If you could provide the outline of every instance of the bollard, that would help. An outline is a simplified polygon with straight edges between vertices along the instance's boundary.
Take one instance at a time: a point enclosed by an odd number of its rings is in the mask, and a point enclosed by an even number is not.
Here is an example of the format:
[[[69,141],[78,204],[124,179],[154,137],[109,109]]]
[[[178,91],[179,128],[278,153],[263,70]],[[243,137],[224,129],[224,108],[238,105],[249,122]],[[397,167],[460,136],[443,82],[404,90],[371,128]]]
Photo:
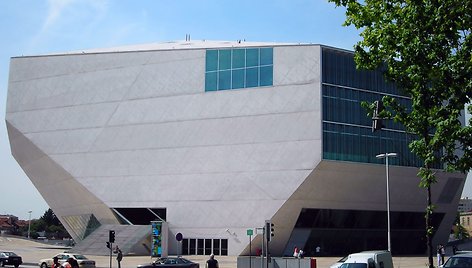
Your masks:
[[[311,258],[310,261],[310,268],[317,268],[316,258]]]

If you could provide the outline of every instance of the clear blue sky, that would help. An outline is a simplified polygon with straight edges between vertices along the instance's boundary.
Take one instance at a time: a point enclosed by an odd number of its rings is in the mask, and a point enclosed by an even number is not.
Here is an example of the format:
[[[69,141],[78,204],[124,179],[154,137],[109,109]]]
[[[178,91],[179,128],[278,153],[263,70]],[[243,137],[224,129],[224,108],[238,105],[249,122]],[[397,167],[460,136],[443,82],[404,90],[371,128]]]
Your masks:
[[[32,218],[39,218],[49,207],[13,158],[11,153],[4,119],[10,57],[48,53],[136,44],[184,40],[187,33],[195,40],[235,40],[285,42],[318,43],[352,50],[353,46],[359,38],[356,28],[342,26],[344,19],[344,10],[325,0],[131,0],[1,0],[0,6],[0,109],[2,117],[0,124],[0,162],[1,166],[0,181],[0,214],[13,214],[22,219],[28,219],[28,211],[32,210]]]

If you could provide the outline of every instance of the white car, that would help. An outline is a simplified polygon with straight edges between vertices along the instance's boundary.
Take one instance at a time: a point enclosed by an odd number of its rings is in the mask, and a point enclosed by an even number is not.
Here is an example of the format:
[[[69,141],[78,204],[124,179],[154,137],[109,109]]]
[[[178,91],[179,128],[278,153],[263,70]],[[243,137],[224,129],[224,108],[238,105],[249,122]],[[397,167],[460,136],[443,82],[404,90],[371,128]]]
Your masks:
[[[335,263],[330,266],[330,268],[338,268],[345,262],[348,257],[349,256],[346,256],[342,258]]]
[[[81,254],[73,253],[60,253],[48,259],[43,259],[39,261],[39,264],[40,268],[51,268],[53,263],[53,257],[57,257],[60,264],[66,262],[68,258],[72,258],[77,260],[78,263],[80,268],[96,268],[95,261],[91,260],[88,259],[88,258]]]

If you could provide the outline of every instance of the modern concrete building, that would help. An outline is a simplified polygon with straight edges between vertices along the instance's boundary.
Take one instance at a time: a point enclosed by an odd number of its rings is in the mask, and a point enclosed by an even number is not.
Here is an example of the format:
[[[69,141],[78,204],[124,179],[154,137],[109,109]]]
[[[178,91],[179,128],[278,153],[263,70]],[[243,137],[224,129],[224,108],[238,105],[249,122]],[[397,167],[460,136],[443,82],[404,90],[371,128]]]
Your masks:
[[[169,253],[237,255],[249,253],[247,230],[254,229],[252,254],[261,248],[261,237],[257,229],[268,219],[274,223],[275,235],[269,245],[273,256],[290,255],[295,245],[311,255],[319,245],[322,254],[339,255],[359,250],[387,248],[386,167],[384,160],[375,158],[380,153],[395,152],[399,157],[390,159],[389,174],[392,246],[393,254],[420,254],[425,252],[424,231],[425,191],[418,187],[417,168],[420,162],[408,152],[407,145],[410,138],[399,126],[387,121],[383,130],[372,133],[370,120],[360,105],[361,100],[373,101],[388,93],[408,102],[394,85],[385,82],[380,72],[356,71],[352,52],[320,45],[236,42],[186,41],[35,56],[15,57],[11,59],[6,119],[12,153],[32,182],[76,241],[85,241],[92,236],[103,247],[108,228],[117,229],[116,238],[122,249],[129,252],[142,245],[139,239],[150,235],[150,230],[126,232],[155,220],[166,220],[169,228]],[[455,217],[465,178],[462,174],[447,173],[437,170],[438,183],[433,186],[433,202],[436,206],[434,244],[446,242]],[[178,233],[183,234],[182,249],[173,237]]]

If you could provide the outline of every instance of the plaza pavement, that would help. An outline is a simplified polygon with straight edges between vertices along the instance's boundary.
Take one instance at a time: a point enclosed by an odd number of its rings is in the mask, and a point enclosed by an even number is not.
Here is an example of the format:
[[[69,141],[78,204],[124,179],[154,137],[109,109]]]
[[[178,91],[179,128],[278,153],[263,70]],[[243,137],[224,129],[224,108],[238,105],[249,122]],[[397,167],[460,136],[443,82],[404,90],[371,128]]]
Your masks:
[[[12,237],[0,236],[0,251],[12,251],[23,257],[23,263],[20,267],[28,268],[33,267],[39,268],[38,263],[40,259],[49,258],[58,253],[63,252],[67,249],[59,245],[50,245],[30,240]],[[420,257],[393,257],[394,268],[412,268],[427,267],[427,257],[422,256]],[[122,268],[135,268],[139,264],[147,263],[151,262],[151,258],[147,256],[124,256],[123,260],[121,264]],[[217,256],[215,257],[219,262],[219,268],[237,268],[237,257],[233,256]],[[317,268],[327,268],[342,257],[316,257]],[[109,268],[109,264],[110,260],[109,256],[101,256],[87,255],[88,258],[96,261],[96,268]],[[186,258],[200,264],[200,268],[205,268],[205,263],[209,256],[183,256]],[[112,267],[118,267],[114,255],[112,261]],[[258,266],[253,268],[260,268]]]

